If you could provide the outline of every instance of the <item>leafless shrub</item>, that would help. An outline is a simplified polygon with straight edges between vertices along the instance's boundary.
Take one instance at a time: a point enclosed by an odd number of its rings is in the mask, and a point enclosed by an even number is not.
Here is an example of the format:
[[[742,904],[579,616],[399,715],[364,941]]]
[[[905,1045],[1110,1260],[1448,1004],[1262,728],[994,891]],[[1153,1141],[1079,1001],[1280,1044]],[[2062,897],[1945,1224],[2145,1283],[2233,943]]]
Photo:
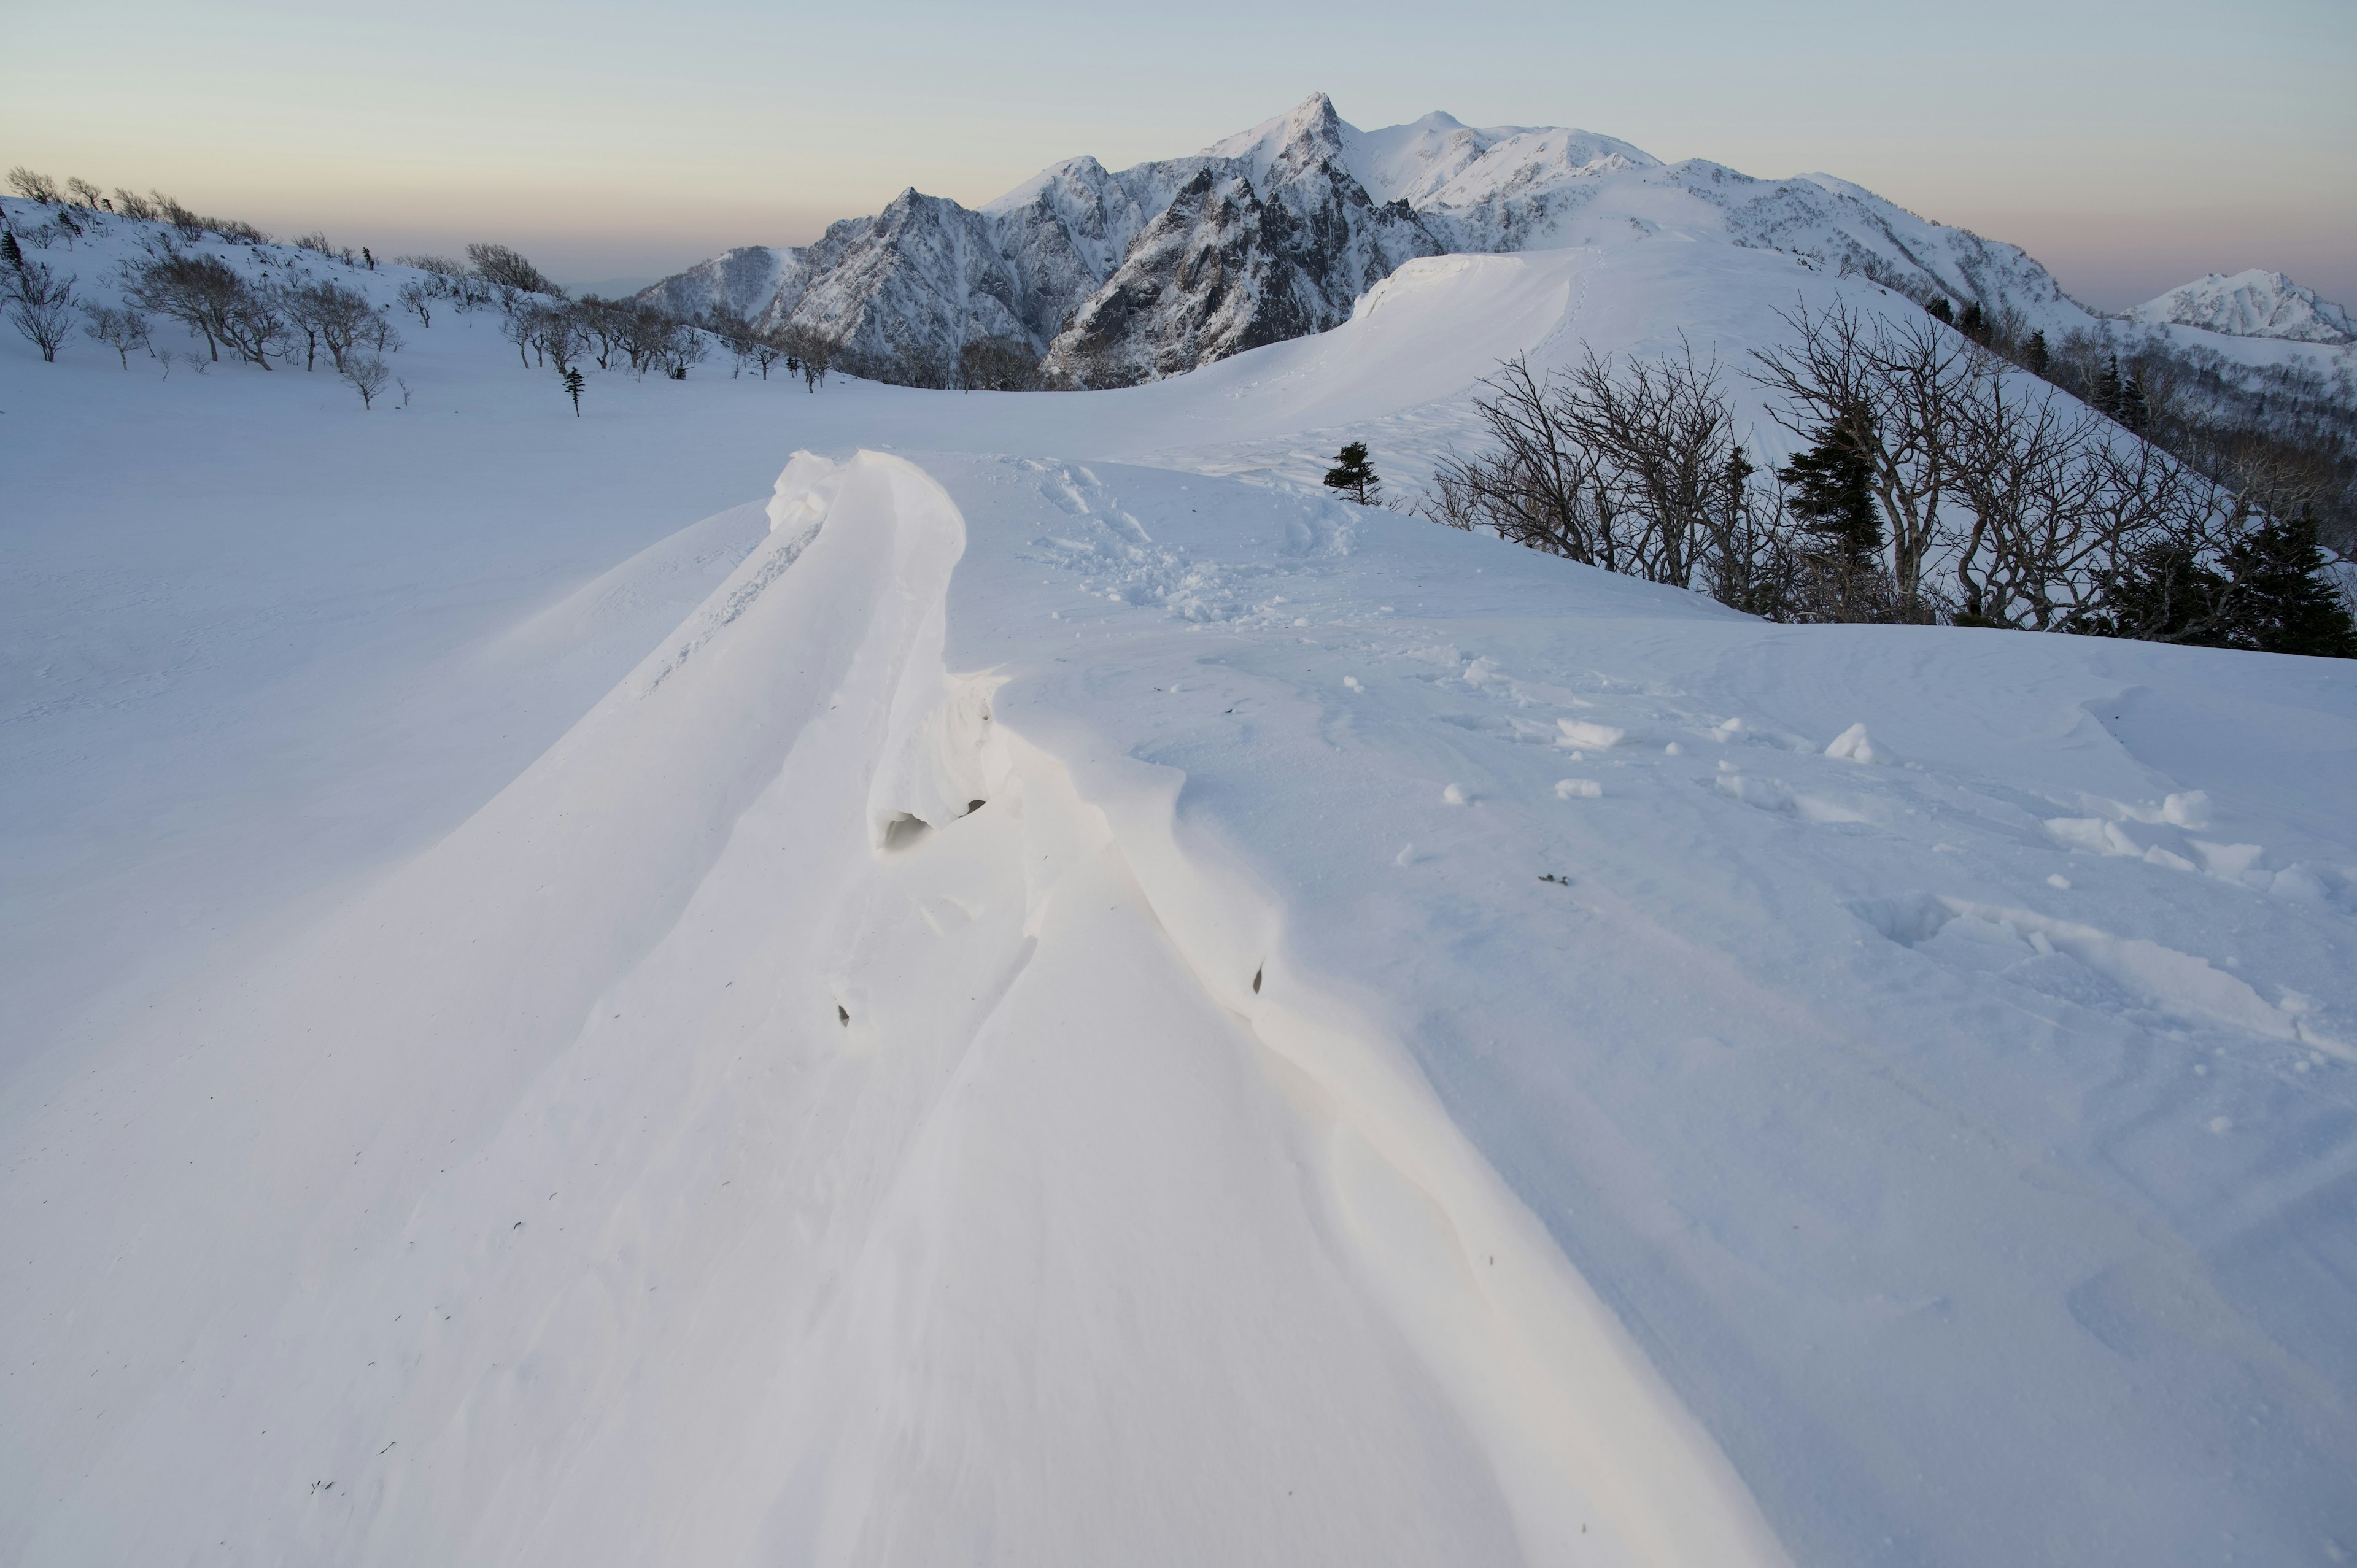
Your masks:
[[[159,217],[159,209],[154,201],[124,188],[116,188],[113,193],[116,210],[123,216],[140,220],[154,220]]]
[[[1891,554],[1891,575],[1903,605],[1921,599],[1927,558],[1937,538],[1944,493],[1956,467],[1953,454],[1960,400],[1969,395],[1979,363],[1970,341],[1927,316],[1896,319],[1857,315],[1845,302],[1813,314],[1804,303],[1784,317],[1797,341],[1756,352],[1754,379],[1780,401],[1774,415],[1788,431],[1810,440],[1825,428],[1857,422],[1859,410],[1868,411],[1861,443]]]
[[[494,243],[472,243],[466,248],[472,274],[492,286],[516,289],[523,292],[563,296],[564,290],[540,272],[529,260],[510,247]]]
[[[365,294],[332,281],[303,283],[279,290],[277,303],[293,328],[306,336],[307,371],[315,367],[317,349],[326,348],[339,374],[346,370],[348,358],[357,344],[367,343],[382,351],[390,347],[388,326]]]
[[[46,206],[59,204],[61,199],[55,182],[48,177],[36,173],[21,165],[9,169],[6,178],[9,186],[21,197]]]
[[[288,325],[268,291],[255,287],[220,257],[178,252],[167,244],[144,263],[124,263],[124,297],[133,307],[176,319],[204,338],[212,360],[218,360],[220,348],[225,344],[249,362],[269,370],[268,357],[283,341]]]
[[[5,306],[10,321],[38,349],[45,362],[53,362],[68,333],[74,302],[72,286],[77,278],[70,274],[59,280],[45,263],[28,261],[9,271],[5,285]]]
[[[1680,586],[1701,586],[1728,603],[1761,613],[1782,613],[1796,578],[1794,528],[1733,438],[1732,409],[1714,362],[1698,361],[1687,347],[1675,354],[1618,365],[1591,353],[1561,381],[1542,382],[1520,358],[1504,365],[1476,405],[1494,445],[1476,457],[1453,456],[1440,467],[1426,512],[1452,527],[1486,527],[1504,539],[1609,570]]]
[[[416,315],[422,327],[430,328],[432,306],[436,295],[423,281],[412,279],[403,285],[396,296],[403,307]]]
[[[1030,391],[1041,388],[1039,358],[1028,344],[1006,337],[972,339],[962,347],[959,362],[959,385],[968,391]]]
[[[124,369],[128,370],[128,352],[135,349],[150,349],[150,334],[146,317],[135,310],[86,303],[81,307],[82,313],[89,318],[84,328],[85,334],[97,342],[116,349]]]
[[[103,193],[94,184],[79,177],[70,177],[66,183],[66,188],[74,204],[91,211],[99,211],[104,201]]]
[[[373,397],[381,394],[392,378],[390,370],[382,360],[370,355],[355,354],[348,357],[339,373],[363,398],[364,410],[372,408]]]
[[[175,229],[180,240],[191,243],[200,239],[206,229],[205,220],[168,195],[151,189],[150,193],[157,216]]]

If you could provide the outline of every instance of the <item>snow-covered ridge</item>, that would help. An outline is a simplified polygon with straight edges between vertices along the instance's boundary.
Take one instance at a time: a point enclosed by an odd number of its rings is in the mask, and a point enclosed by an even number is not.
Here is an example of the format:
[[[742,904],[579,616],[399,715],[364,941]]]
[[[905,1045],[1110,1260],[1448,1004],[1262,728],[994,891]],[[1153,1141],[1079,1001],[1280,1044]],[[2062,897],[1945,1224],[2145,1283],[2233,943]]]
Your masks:
[[[1787,251],[1831,272],[1861,272],[1918,297],[1952,296],[2056,333],[2100,326],[2021,250],[1921,218],[1855,185],[1824,176],[1762,181],[1702,160],[1669,166],[1628,143],[1581,129],[1467,126],[1444,113],[1371,132],[1350,125],[1320,92],[1287,113],[1189,156],[1112,172],[1090,156],[1061,160],[977,210],[909,189],[876,217],[845,220],[802,252],[748,247],[649,289],[676,309],[723,299],[739,309],[775,274],[761,316],[838,340],[868,372],[945,385],[964,345],[984,338],[1012,344],[1075,385],[1118,385],[1168,376],[1258,345],[1332,328],[1372,285],[1411,256],[1625,244],[1663,238]]]
[[[332,376],[223,363],[200,378],[76,343],[52,364],[0,333],[10,488],[0,535],[0,1563],[414,1563],[937,1565],[1170,1563],[1560,1565],[2127,1563],[2319,1561],[2357,1537],[2357,1319],[2341,1259],[2356,1254],[2357,841],[2346,807],[2357,716],[2348,664],[1961,628],[1766,625],[1694,596],[1336,499],[1316,483],[1341,439],[1367,439],[1395,486],[1471,433],[1465,400],[1500,360],[1770,346],[1792,303],[1912,312],[1871,282],[1757,245],[1657,242],[1695,212],[1656,202],[1653,238],[1403,262],[1341,326],[1119,392],[965,397],[847,381],[814,394],[708,364],[683,381],[595,377],[582,412],[479,311],[404,327],[414,399],[368,411]],[[1214,176],[1181,215],[1272,235],[1290,208]],[[1740,177],[1683,165],[1676,191],[1740,209]],[[91,283],[130,241],[36,252]],[[221,248],[241,270],[281,272],[290,248]]]
[[[2298,285],[2282,273],[2252,268],[2233,275],[2212,274],[2178,287],[2126,312],[2127,318],[2154,325],[2191,327],[2230,336],[2339,345],[2357,342],[2357,325],[2344,307],[2319,298],[2314,290]]]

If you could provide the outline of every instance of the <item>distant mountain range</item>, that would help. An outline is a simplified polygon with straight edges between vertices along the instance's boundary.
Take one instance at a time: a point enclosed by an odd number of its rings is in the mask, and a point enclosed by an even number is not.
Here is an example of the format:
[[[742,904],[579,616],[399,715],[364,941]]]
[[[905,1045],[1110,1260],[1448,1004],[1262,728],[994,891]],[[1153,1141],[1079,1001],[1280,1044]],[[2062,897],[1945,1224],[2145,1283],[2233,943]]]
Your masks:
[[[2342,306],[2319,299],[2315,291],[2297,285],[2282,274],[2254,268],[2230,276],[2213,274],[2171,290],[2127,312],[2128,318],[2155,325],[2190,326],[2232,336],[2343,345],[2357,342],[2357,327]]]
[[[1822,174],[1764,181],[1701,159],[1666,164],[1628,143],[1577,129],[1466,126],[1444,113],[1373,132],[1351,127],[1318,92],[1289,113],[1191,156],[1110,171],[1086,156],[1054,165],[979,210],[909,188],[875,216],[838,221],[813,246],[735,249],[648,287],[640,295],[686,316],[723,304],[767,326],[797,328],[835,343],[844,368],[882,380],[951,385],[965,346],[984,342],[1036,363],[1053,381],[1089,388],[1129,385],[1340,324],[1365,290],[1413,256],[1648,242],[1709,242],[1785,251],[1825,270],[1862,274],[1915,297],[1948,296],[2052,332],[2101,326],[2021,249],[1923,219],[1856,185]],[[2345,342],[2348,317],[2274,274],[2196,283],[2138,309],[2136,318],[2193,325]]]

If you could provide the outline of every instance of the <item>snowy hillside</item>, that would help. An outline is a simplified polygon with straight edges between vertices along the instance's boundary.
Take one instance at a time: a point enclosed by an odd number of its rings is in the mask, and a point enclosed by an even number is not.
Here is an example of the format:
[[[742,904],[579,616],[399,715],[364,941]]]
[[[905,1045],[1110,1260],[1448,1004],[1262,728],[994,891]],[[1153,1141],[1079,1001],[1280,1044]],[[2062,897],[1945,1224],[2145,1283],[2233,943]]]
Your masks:
[[[2127,312],[2130,319],[2155,325],[2191,327],[2229,336],[2341,345],[2357,342],[2357,328],[2346,310],[2278,273],[2254,268],[2230,276],[2213,274],[2168,292]]]
[[[2085,1564],[2329,1562],[2357,1550],[2357,684],[2349,663],[1958,628],[1782,625],[1321,492],[1335,447],[1361,438],[1397,485],[1469,436],[1469,392],[1503,359],[1695,347],[1738,364],[1795,301],[1914,310],[1868,281],[1760,245],[1641,242],[1631,222],[1730,221],[1749,187],[1603,149],[1602,195],[1559,209],[1568,245],[1404,260],[1329,329],[1125,390],[1039,396],[597,373],[580,411],[479,312],[401,319],[406,397],[361,401],[325,372],[156,362],[0,340],[10,505],[0,516],[0,1560],[7,1563]],[[1452,188],[1517,135],[1425,125],[1358,165]],[[1066,230],[1075,267],[1131,252],[1127,177],[1073,175],[1097,217]],[[907,204],[899,251],[996,277],[963,219]],[[135,242],[127,224],[37,253],[97,288]],[[405,273],[337,271],[389,312]],[[329,263],[207,242],[241,269]],[[1742,434],[1765,464],[1785,450],[1749,402]]]
[[[1192,156],[1111,172],[1088,156],[1056,164],[978,211],[909,189],[876,217],[838,222],[807,252],[748,247],[647,290],[676,309],[749,298],[742,281],[778,273],[762,317],[846,345],[847,361],[892,379],[945,385],[965,343],[1011,342],[1067,381],[1092,386],[1130,385],[1338,325],[1367,289],[1409,257],[1675,241],[1780,250],[1836,273],[1863,273],[1911,295],[1976,303],[2055,334],[2101,326],[2021,250],[1917,217],[1858,187],[1822,175],[1769,182],[1697,159],[1667,166],[1629,144],[1579,130],[1464,126],[1444,113],[1370,133],[1351,126],[1320,92],[1288,113]]]

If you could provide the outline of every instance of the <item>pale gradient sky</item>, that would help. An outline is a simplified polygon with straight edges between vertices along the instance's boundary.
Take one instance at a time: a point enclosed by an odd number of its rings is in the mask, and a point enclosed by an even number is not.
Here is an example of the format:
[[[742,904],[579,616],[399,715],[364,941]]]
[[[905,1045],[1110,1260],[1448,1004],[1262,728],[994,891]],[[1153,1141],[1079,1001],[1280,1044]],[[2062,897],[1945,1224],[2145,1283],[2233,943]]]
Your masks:
[[[0,163],[173,194],[200,209],[394,252],[500,239],[576,285],[651,278],[735,243],[806,242],[830,220],[872,212],[907,185],[978,205],[1057,157],[1092,152],[1111,166],[1192,151],[1326,90],[1350,122],[1373,128],[1442,107],[1469,124],[1572,124],[1625,138],[1668,160],[1700,156],[1761,177],[1825,169],[1924,214],[2024,245],[2089,304],[2116,308],[2206,272],[2266,265],[2357,306],[2357,0],[1996,1],[1971,8],[1835,3],[1611,5],[1494,0],[1480,8],[1426,4],[960,5],[915,0],[860,6],[690,0],[661,7],[604,0],[414,0],[402,5],[237,0],[15,2],[0,61]]]

